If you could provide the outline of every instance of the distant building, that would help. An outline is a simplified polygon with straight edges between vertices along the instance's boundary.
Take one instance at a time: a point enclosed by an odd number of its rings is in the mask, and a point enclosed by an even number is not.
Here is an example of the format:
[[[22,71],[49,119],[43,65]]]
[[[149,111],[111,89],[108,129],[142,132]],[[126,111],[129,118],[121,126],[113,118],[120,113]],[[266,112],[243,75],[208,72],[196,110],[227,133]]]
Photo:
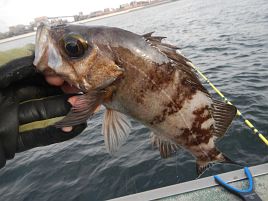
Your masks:
[[[105,8],[104,11],[105,15],[106,14],[111,12],[111,9],[109,8]]]
[[[130,6],[133,7],[137,7],[138,6],[137,1],[132,1],[131,3],[130,1]]]
[[[25,26],[21,24],[14,26],[10,26],[9,28],[9,32],[10,36],[15,36],[21,34],[27,33],[27,30]]]
[[[0,39],[4,39],[8,37],[9,37],[8,32],[4,33],[1,33],[0,31]]]
[[[84,15],[83,12],[79,12],[78,15],[74,15],[73,18],[74,16],[74,21],[78,21],[88,19],[89,17],[89,15]]]
[[[130,6],[127,2],[126,4],[122,4],[120,5],[120,9],[123,10],[130,8]]]
[[[95,17],[99,16],[103,14],[103,12],[104,11],[100,10],[98,11],[97,11],[90,13],[90,17]]]
[[[48,23],[49,21],[48,22],[48,17],[44,16],[40,16],[42,17],[38,17],[34,19],[34,22],[35,26],[39,26],[40,23]]]
[[[1,39],[27,33],[36,30],[36,27],[40,25],[40,23],[52,24],[53,25],[62,24],[73,21],[78,21],[87,19],[111,13],[115,13],[115,12],[127,10],[133,8],[146,6],[152,4],[156,4],[160,2],[164,2],[166,0],[133,0],[129,3],[122,4],[117,8],[105,8],[103,11],[101,10],[93,12],[87,15],[84,15],[83,12],[79,12],[78,15],[51,17],[49,18],[45,16],[38,17],[33,20],[29,25],[22,25],[22,24],[14,26],[9,27],[9,31],[5,33],[0,33],[0,39]]]
[[[150,4],[150,0],[142,0],[144,1],[139,1],[137,2],[137,6],[145,6],[149,4]]]
[[[54,25],[59,25],[68,23],[68,20],[60,18],[56,19],[58,18],[50,20],[49,24],[53,26]]]

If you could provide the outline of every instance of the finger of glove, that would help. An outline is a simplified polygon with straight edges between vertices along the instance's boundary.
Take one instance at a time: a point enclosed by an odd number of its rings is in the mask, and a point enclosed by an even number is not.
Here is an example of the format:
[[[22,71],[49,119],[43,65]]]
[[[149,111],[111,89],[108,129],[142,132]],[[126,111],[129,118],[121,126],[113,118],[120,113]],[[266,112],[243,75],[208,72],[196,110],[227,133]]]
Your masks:
[[[59,129],[54,126],[50,126],[45,128],[32,130],[24,132],[19,134],[19,140],[17,148],[17,152],[19,152],[27,150],[35,147],[48,145],[65,141],[70,139],[73,138],[78,135],[86,128],[86,124],[80,124],[82,125],[75,126],[72,131],[67,133]]]
[[[45,97],[53,96],[61,94],[63,94],[63,93],[60,88],[51,86],[43,87],[45,86],[35,86],[31,85],[33,86],[28,86],[20,87],[14,91],[14,95],[15,94],[18,101],[21,102],[33,99],[37,99]]]
[[[19,123],[20,125],[30,123],[36,121],[46,120],[52,118],[64,116],[68,113],[71,107],[71,106],[67,101],[69,95],[58,95],[60,96],[48,97],[48,98],[31,101],[26,102],[19,105],[19,110],[18,115]]]
[[[1,143],[0,144],[0,168],[4,167],[6,163],[6,160],[4,150]]]
[[[28,56],[17,59],[7,63],[0,68],[0,88],[5,88],[11,84],[11,83],[16,82],[25,78],[26,77],[33,76],[37,72],[35,67],[34,67],[32,63],[33,63],[34,55],[30,55],[32,56]]]

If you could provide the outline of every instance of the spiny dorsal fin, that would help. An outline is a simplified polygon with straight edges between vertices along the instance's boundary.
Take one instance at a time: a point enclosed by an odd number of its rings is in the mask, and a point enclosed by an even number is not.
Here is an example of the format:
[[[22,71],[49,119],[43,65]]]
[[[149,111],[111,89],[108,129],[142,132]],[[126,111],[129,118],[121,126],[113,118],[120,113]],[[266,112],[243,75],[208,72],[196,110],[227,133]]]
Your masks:
[[[153,41],[157,42],[161,42],[162,40],[166,38],[166,37],[157,36],[153,36],[151,37],[147,37],[146,40],[148,40],[152,42]]]
[[[237,110],[235,106],[227,104],[223,102],[217,100],[213,100],[213,108],[212,115],[215,121],[215,128],[214,135],[218,137],[220,137],[224,135],[229,127],[232,121],[236,115]]]
[[[175,65],[175,67],[187,74],[188,78],[188,81],[192,83],[194,87],[198,88],[200,90],[209,96],[208,92],[201,83],[196,73],[195,72],[193,67],[191,61],[184,56],[179,50],[180,48],[176,46],[167,43],[163,43],[162,40],[165,37],[153,36],[152,35],[152,34],[154,32],[143,35],[143,36],[149,44],[157,49],[168,57],[168,58],[172,60]]]
[[[165,51],[166,52],[171,52],[169,53],[174,52],[175,54],[176,50],[179,50],[180,48],[176,46],[166,43],[164,43],[163,44],[162,39],[166,38],[164,37],[158,37],[152,36],[154,37],[150,37],[146,40],[149,42],[154,46],[157,47],[163,52]],[[159,40],[160,38],[161,40]]]
[[[179,146],[169,140],[157,135],[156,135],[152,132],[150,136],[151,136],[152,144],[158,148],[161,156],[163,158],[167,158],[171,156],[172,154],[172,153],[176,152],[179,148]]]
[[[104,116],[103,126],[102,128],[102,132],[104,136],[105,142],[106,147],[109,152],[109,153],[113,153],[119,149],[121,145],[125,142],[131,130],[131,124],[127,116],[121,113],[114,110],[107,109]]]
[[[146,40],[149,36],[150,38],[154,32],[150,32],[142,35]]]

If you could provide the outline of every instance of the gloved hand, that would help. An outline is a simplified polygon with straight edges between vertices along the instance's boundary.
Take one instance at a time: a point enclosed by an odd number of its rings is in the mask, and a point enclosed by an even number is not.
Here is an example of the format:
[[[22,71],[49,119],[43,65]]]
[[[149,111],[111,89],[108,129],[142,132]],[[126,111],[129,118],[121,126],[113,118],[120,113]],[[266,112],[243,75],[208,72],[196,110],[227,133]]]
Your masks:
[[[71,105],[67,102],[68,96],[64,94],[59,88],[48,85],[43,76],[38,73],[32,64],[33,60],[33,56],[28,56],[10,62],[0,68],[0,168],[6,164],[6,160],[14,157],[15,153],[30,149],[39,146],[43,146],[67,140],[76,136],[82,132],[86,126],[85,124],[79,125],[73,128],[71,132],[65,132],[53,126],[54,123],[67,114],[70,109]]]

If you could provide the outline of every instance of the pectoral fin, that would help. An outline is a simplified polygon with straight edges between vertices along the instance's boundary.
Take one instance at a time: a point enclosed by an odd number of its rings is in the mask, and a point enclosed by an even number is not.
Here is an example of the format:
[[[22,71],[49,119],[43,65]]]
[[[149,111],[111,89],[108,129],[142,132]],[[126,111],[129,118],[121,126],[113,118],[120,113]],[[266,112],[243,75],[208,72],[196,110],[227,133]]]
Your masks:
[[[127,116],[121,113],[114,110],[107,109],[105,113],[102,130],[104,137],[107,150],[111,153],[113,153],[118,150],[121,145],[125,142],[131,130],[131,124]]]
[[[97,110],[101,103],[103,94],[101,91],[92,91],[92,92],[82,95],[77,96],[77,98],[70,112],[60,121],[55,124],[56,127],[59,128],[72,126],[79,125],[79,124],[87,122],[87,121],[94,113]]]

